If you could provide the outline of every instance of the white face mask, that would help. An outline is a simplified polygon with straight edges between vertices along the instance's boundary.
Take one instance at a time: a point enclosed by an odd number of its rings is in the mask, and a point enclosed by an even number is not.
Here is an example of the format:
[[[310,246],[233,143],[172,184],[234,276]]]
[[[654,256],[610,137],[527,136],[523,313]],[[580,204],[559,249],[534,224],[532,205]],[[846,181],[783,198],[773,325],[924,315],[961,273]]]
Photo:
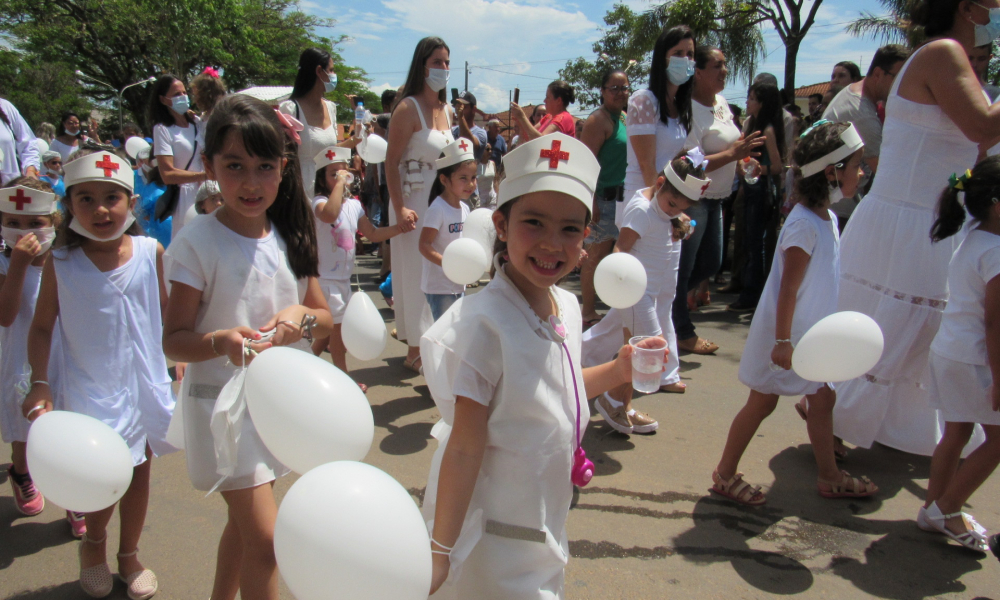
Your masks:
[[[20,229],[4,226],[0,227],[0,234],[3,238],[9,247],[13,247],[20,239],[28,234],[33,233],[42,247],[40,253],[46,252],[51,246],[56,236],[55,227],[47,227],[35,229]]]
[[[977,47],[990,43],[1000,37],[1000,8],[987,8],[989,16],[989,22],[985,25],[975,24],[974,33],[975,38],[974,43]],[[984,6],[974,2],[978,6],[985,8]]]
[[[832,205],[843,199],[844,195],[839,183],[839,178],[837,175],[835,166],[835,182],[830,182],[830,188],[828,193],[830,205]]]
[[[99,242],[104,242],[114,240],[120,238],[125,232],[136,220],[134,215],[130,212],[121,227],[115,232],[107,238],[102,238],[89,231],[82,226],[79,220],[74,218],[69,224],[68,228],[78,234],[88,239]]]
[[[446,87],[449,81],[450,71],[445,69],[428,68],[428,75],[426,78],[426,83],[433,91],[438,92]]]
[[[667,75],[670,82],[674,85],[680,86],[687,82],[694,75],[696,64],[694,60],[683,56],[670,56],[668,62]]]

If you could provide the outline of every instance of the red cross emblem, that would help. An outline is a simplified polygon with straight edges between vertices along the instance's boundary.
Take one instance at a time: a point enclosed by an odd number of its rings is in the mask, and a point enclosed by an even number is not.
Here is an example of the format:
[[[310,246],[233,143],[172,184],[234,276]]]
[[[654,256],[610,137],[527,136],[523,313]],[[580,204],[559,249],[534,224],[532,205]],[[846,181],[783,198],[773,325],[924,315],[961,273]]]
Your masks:
[[[701,187],[701,194],[703,195],[709,187],[711,183],[712,182],[708,181]]]
[[[16,204],[17,211],[23,210],[25,204],[30,204],[32,201],[31,197],[26,195],[23,190],[17,189],[15,194],[9,197],[10,201]]]
[[[467,151],[468,145],[464,139],[463,138],[459,145],[460,149],[464,152]]]
[[[331,149],[330,151],[329,149],[325,155],[327,159],[332,161],[335,156],[335,152]]]
[[[541,158],[549,158],[549,165],[550,169],[557,169],[559,165],[560,160],[568,160],[571,155],[567,152],[561,151],[561,141],[557,140],[554,140],[550,149],[545,149],[541,150],[540,155]]]
[[[119,163],[112,162],[110,154],[105,154],[103,160],[95,163],[96,167],[104,170],[104,177],[112,177],[112,171],[117,171],[121,167]]]

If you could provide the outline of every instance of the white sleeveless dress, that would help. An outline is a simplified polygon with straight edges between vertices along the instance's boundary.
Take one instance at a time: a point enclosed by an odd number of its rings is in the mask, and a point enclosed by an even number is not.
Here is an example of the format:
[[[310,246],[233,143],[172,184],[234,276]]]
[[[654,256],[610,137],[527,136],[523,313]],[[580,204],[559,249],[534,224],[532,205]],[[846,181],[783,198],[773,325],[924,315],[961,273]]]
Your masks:
[[[422,275],[423,260],[419,250],[420,221],[414,231],[395,236],[392,241],[392,262],[395,318],[398,339],[414,346],[419,345],[420,337],[433,321],[425,297],[420,288]],[[421,124],[421,130],[412,134],[399,166],[404,206],[416,212],[421,220],[429,205],[429,194],[436,176],[435,162],[445,146],[454,141],[451,131],[451,113],[449,109],[449,131],[428,128],[422,109],[415,97],[409,97],[415,108]],[[389,210],[389,225],[397,224],[395,210]]]
[[[162,345],[162,323],[156,262],[157,240],[143,236],[132,236],[133,256],[125,265],[108,272],[101,272],[80,248],[53,250],[53,257],[59,300],[58,335],[61,339],[61,352],[55,358],[61,381],[53,393],[65,409],[93,417],[115,429],[130,447],[134,466],[144,463],[146,444],[157,457],[175,450],[165,439],[175,402]]]
[[[948,300],[947,278],[949,261],[964,237],[960,234],[932,244],[930,237],[938,199],[952,173],[961,173],[975,165],[978,149],[937,105],[923,105],[898,96],[897,89],[913,59],[909,58],[896,78],[887,101],[880,164],[870,193],[862,200],[849,222],[841,241],[841,274],[838,309],[857,311],[871,316],[880,325],[886,341],[881,361],[865,375],[838,386],[834,420],[834,434],[853,444],[866,448],[877,442],[907,452],[931,456],[942,434],[944,422],[928,402],[928,352]],[[976,447],[983,440],[980,430],[965,450]]]

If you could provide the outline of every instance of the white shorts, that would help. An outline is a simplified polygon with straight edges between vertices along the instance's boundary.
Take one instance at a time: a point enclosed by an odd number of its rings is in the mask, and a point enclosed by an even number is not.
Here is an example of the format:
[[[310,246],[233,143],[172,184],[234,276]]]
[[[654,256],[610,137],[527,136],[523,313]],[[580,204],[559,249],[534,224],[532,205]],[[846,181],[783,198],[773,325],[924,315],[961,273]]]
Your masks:
[[[989,389],[993,384],[991,371],[988,366],[959,362],[944,357],[931,350],[929,363],[930,383],[929,387],[930,395],[929,404],[940,412],[946,422],[1000,425],[1000,412],[992,411],[992,400],[989,394]]]
[[[352,294],[350,280],[319,279],[319,283],[327,299],[332,316],[335,324],[342,323],[345,310]]]

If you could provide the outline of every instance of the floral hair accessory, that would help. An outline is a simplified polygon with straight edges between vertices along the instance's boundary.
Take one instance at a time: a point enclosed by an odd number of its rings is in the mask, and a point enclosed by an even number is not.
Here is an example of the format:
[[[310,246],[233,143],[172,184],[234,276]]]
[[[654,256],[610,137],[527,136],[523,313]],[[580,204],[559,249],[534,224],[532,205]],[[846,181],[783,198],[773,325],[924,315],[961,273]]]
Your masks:
[[[799,137],[801,139],[805,138],[809,133],[819,126],[831,123],[831,121],[824,119],[820,119],[814,123],[802,133]]]
[[[701,147],[696,146],[688,151],[685,157],[695,168],[704,167],[708,165],[708,161]]]
[[[210,66],[206,66],[204,70],[203,69],[203,74],[207,74],[212,77],[217,79],[221,78],[219,72],[214,67]]]
[[[972,176],[971,170],[967,169],[962,175],[952,174],[949,178],[949,188],[954,190],[965,191],[965,185]]]
[[[278,109],[274,109],[276,114],[287,134],[294,140],[296,144],[300,144],[301,140],[298,132],[303,131],[304,127],[303,124],[296,119],[279,111]]]

